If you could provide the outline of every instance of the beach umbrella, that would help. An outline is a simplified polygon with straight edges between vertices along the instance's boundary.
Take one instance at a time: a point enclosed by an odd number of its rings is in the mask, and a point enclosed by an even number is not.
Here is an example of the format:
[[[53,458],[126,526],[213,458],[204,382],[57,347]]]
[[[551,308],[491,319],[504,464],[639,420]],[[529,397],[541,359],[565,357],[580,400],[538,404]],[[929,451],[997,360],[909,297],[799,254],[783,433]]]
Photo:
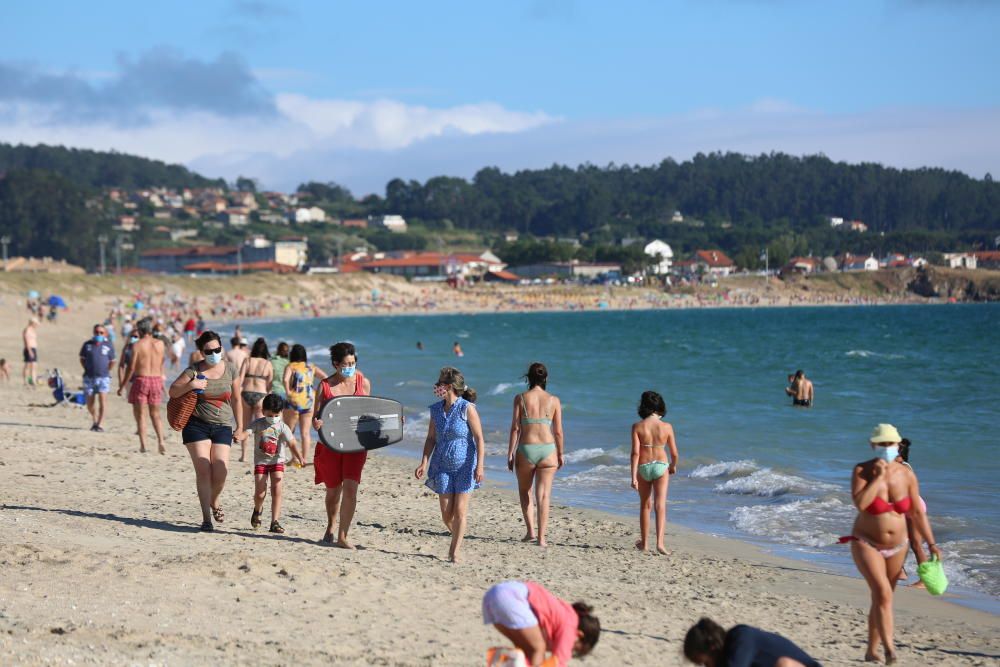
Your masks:
[[[51,295],[47,302],[49,306],[56,307],[67,308],[67,305],[63,298],[57,295]]]

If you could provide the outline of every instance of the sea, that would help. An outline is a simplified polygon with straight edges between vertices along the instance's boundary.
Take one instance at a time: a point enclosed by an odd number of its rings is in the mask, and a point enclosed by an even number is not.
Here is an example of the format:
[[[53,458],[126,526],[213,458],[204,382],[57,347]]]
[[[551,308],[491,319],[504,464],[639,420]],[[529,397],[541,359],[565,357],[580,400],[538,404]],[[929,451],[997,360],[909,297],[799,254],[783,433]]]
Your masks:
[[[848,547],[836,544],[838,536],[850,534],[855,512],[848,493],[852,467],[872,456],[867,439],[876,423],[893,423],[912,443],[911,456],[953,591],[961,603],[1000,613],[1000,371],[1000,304],[919,305],[516,313],[464,315],[331,317],[243,324],[248,336],[265,336],[272,348],[279,340],[304,344],[312,361],[329,369],[328,346],[343,339],[356,344],[360,368],[372,380],[374,394],[402,401],[407,416],[405,441],[385,451],[417,458],[426,434],[433,386],[441,366],[456,365],[477,392],[487,445],[487,478],[515,488],[517,484],[505,464],[512,400],[523,387],[527,365],[539,360],[549,368],[549,390],[562,398],[567,462],[555,479],[552,503],[589,507],[635,518],[639,499],[630,487],[629,436],[641,392],[652,388],[664,396],[682,460],[669,488],[669,521],[704,532],[750,542],[783,556],[803,559],[830,570],[855,573]],[[815,407],[794,409],[784,391],[788,374],[801,368],[815,384]],[[520,514],[511,516],[511,532],[519,531]],[[452,353],[457,341],[465,356]]]

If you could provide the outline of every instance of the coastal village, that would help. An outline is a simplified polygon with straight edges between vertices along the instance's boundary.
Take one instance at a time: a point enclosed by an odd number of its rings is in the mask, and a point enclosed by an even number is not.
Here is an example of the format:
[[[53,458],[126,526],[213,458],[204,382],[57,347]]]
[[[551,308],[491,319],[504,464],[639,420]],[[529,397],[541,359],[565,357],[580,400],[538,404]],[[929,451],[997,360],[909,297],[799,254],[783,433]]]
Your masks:
[[[356,218],[338,217],[316,203],[311,193],[254,192],[211,187],[180,189],[146,188],[131,191],[112,187],[87,204],[102,211],[113,224],[111,237],[102,236],[100,272],[138,274],[239,275],[258,272],[331,274],[365,272],[398,275],[414,281],[441,281],[456,286],[484,281],[517,285],[563,282],[594,284],[646,284],[679,285],[706,282],[747,271],[720,249],[706,248],[677,256],[668,239],[620,238],[621,246],[640,244],[648,260],[642,271],[627,273],[620,262],[551,261],[510,266],[488,247],[430,250],[404,249],[383,250],[355,235],[368,229],[403,235],[410,229],[404,217],[390,214]],[[930,263],[927,257],[892,252],[842,255],[834,257],[795,256],[780,266],[769,266],[766,250],[762,250],[765,271],[779,275],[874,271],[883,269],[922,268]],[[936,258],[939,265],[964,269],[1000,269],[1000,250],[943,253]],[[320,226],[339,233],[337,253],[326,258],[309,257],[309,236],[299,230]],[[66,265],[51,260],[19,257],[7,258],[5,242],[4,271],[66,271]],[[862,221],[830,216],[829,225],[843,233],[869,235],[868,226]],[[206,238],[223,231],[237,242],[222,244],[208,243]],[[547,240],[579,247],[579,238],[555,238]],[[675,211],[670,222],[684,225],[684,213]],[[503,235],[506,242],[518,241],[518,233],[510,231]],[[143,247],[136,249],[136,236],[143,237]]]

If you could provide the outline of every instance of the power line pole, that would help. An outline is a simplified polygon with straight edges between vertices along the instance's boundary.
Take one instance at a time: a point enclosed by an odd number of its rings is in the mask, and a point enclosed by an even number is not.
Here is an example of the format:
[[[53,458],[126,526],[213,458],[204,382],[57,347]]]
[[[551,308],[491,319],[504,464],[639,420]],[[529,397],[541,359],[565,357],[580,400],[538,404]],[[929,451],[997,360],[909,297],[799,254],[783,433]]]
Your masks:
[[[105,247],[108,241],[107,235],[102,234],[98,237],[98,241],[100,245],[100,271],[101,275],[106,275]]]
[[[0,239],[0,244],[2,244],[3,252],[3,262],[4,268],[6,271],[8,259],[8,246],[11,241],[11,237],[8,235],[3,235]]]
[[[238,275],[242,276],[242,241],[237,248],[237,261]]]
[[[117,235],[115,239],[115,247],[116,269],[116,274],[119,275],[121,274],[121,251],[122,239],[121,235]]]

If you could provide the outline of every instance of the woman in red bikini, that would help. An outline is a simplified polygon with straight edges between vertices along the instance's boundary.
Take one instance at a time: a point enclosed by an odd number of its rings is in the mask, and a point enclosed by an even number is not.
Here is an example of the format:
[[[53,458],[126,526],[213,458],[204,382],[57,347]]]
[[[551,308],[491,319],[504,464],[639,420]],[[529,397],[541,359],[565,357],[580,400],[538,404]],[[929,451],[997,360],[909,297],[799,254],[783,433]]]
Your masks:
[[[918,479],[912,469],[897,461],[900,439],[897,428],[888,424],[878,424],[869,439],[876,457],[855,466],[852,479],[852,498],[859,511],[851,535],[840,540],[851,543],[852,556],[859,571],[868,583],[871,593],[871,604],[868,620],[868,644],[864,660],[879,663],[877,652],[881,643],[884,647],[886,665],[897,661],[894,643],[893,593],[906,555],[908,544],[906,517],[907,513],[928,544],[929,551],[940,559],[941,555],[919,499]]]
[[[338,453],[323,445],[318,445],[314,455],[315,484],[324,484],[326,488],[326,505],[328,524],[322,542],[334,544],[333,533],[334,520],[339,510],[340,516],[336,545],[347,550],[355,547],[348,541],[348,532],[354,517],[357,499],[357,490],[361,480],[361,474],[367,458],[367,451],[355,453]],[[368,396],[371,392],[371,383],[357,368],[357,357],[354,345],[347,342],[340,342],[330,347],[331,360],[335,373],[324,379],[319,386],[320,398],[314,402],[313,427],[319,432],[323,423],[319,417],[321,407],[334,396]]]

